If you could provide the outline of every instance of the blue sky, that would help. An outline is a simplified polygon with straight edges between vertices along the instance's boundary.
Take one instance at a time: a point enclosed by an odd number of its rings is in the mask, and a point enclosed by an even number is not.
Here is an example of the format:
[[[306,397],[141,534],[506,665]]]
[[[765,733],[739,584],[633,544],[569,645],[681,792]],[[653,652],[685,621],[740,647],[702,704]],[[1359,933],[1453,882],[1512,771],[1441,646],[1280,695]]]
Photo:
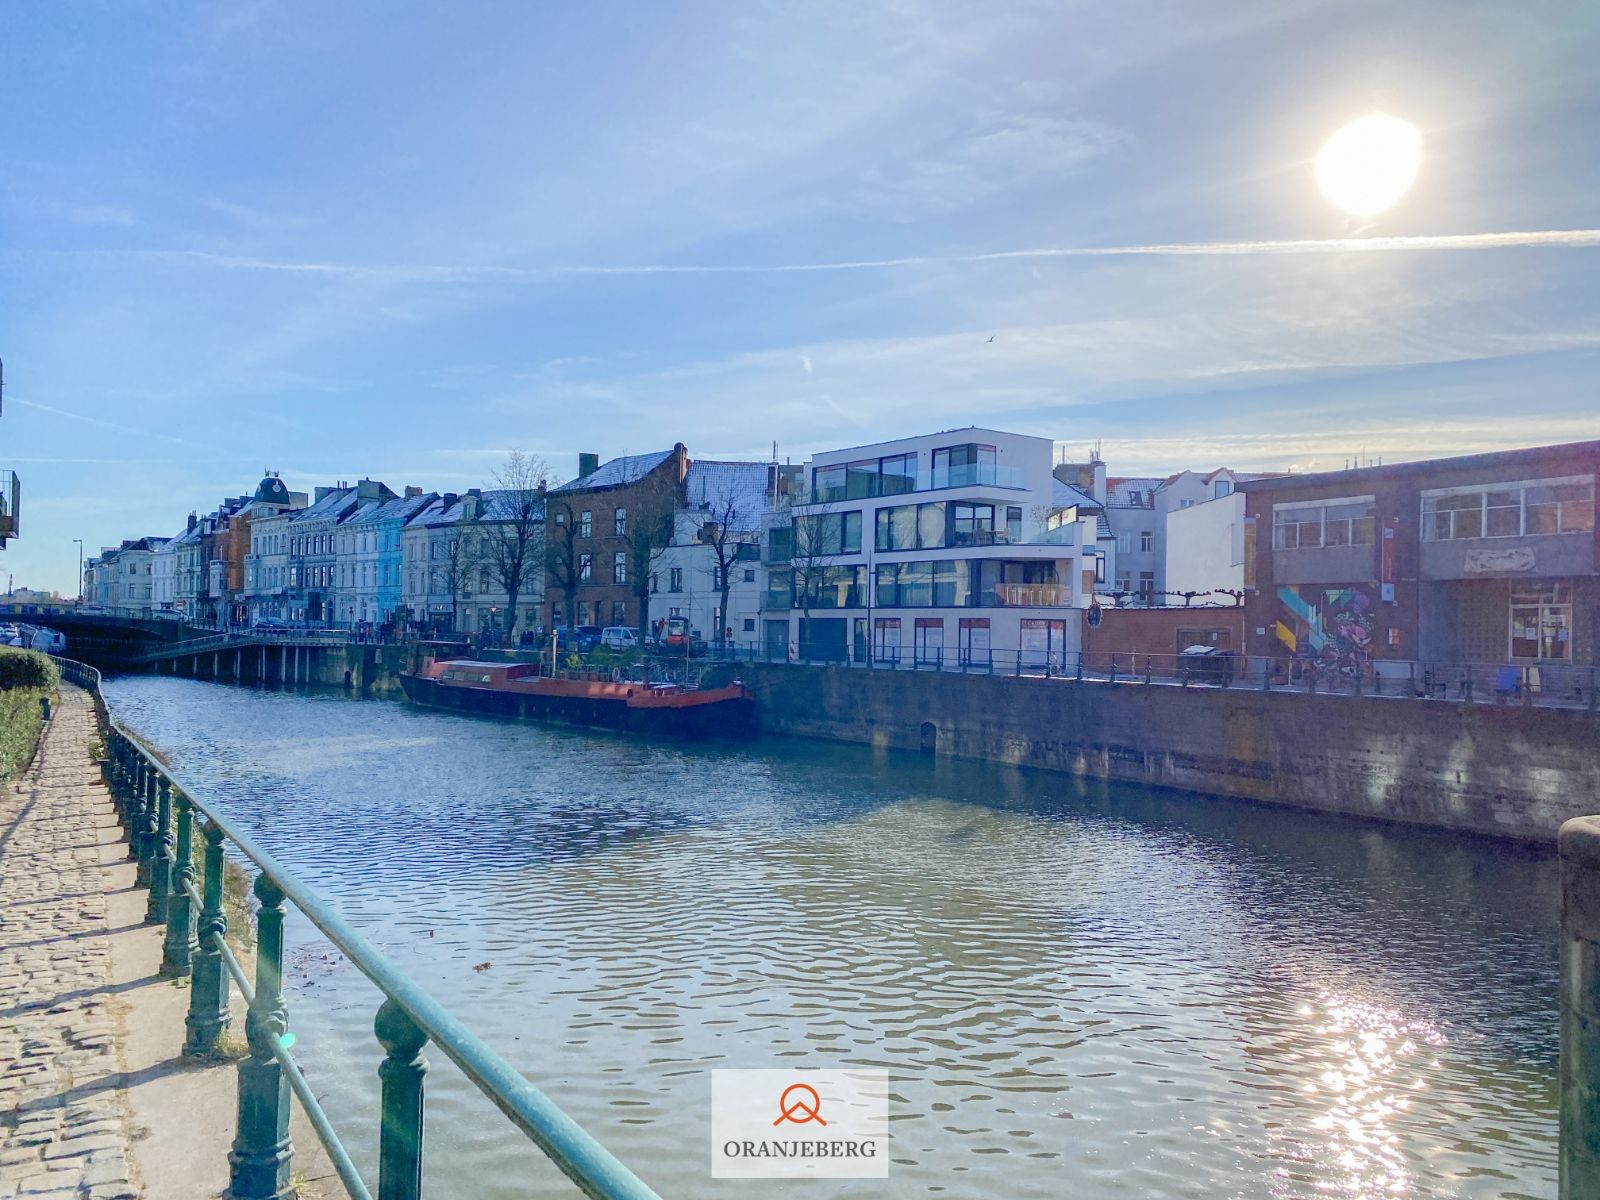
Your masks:
[[[24,477],[24,533],[0,559],[16,583],[74,590],[75,546],[178,530],[185,514],[251,488],[269,466],[297,488],[365,475],[440,490],[482,483],[512,445],[544,455],[564,478],[582,449],[611,455],[685,442],[698,457],[781,456],[976,422],[1102,447],[1114,475],[1210,466],[1328,468],[1361,451],[1389,459],[1600,436],[1600,248],[1578,245],[1280,253],[1237,243],[1595,229],[1599,219],[1600,7],[1566,3],[1390,3],[690,4],[126,3],[12,3],[0,10],[0,353],[7,371],[0,458]],[[1418,181],[1399,206],[1361,226],[1321,199],[1309,163],[1327,135],[1375,108],[1414,121],[1426,139]],[[1232,243],[1233,253],[983,256],[1012,251],[1164,246]]]

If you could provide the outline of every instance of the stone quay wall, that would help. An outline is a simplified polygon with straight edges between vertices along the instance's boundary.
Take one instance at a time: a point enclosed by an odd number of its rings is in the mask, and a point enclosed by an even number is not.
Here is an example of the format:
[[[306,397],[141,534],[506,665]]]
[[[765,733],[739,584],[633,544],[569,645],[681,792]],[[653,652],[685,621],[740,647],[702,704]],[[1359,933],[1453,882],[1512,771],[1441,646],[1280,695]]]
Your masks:
[[[941,754],[1548,844],[1553,848],[1562,821],[1600,810],[1600,715],[1583,711],[1430,700],[1170,686],[751,663],[732,671],[756,692],[765,731]]]

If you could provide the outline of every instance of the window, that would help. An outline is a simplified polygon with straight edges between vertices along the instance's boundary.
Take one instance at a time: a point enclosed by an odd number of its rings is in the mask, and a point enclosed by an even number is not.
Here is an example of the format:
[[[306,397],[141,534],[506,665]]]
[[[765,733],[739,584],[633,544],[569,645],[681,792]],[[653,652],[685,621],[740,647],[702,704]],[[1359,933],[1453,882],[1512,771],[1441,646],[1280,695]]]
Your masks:
[[[747,618],[743,618],[742,627],[742,631],[748,633],[753,633],[756,629],[756,623],[755,618]]]
[[[1572,598],[1569,582],[1513,582],[1510,598],[1510,657],[1514,659],[1564,662],[1571,660]]]
[[[724,580],[724,572],[721,565],[713,566],[712,581],[711,587],[714,592],[721,592]]]
[[[874,618],[874,633],[873,656],[878,661],[895,663],[899,661],[901,640],[901,618]]]
[[[756,572],[754,568],[747,568],[743,570],[743,581],[746,583],[752,583],[756,581]]]
[[[797,604],[814,609],[852,608],[865,606],[867,575],[866,566],[827,566],[794,573]]]
[[[953,487],[981,483],[994,483],[996,476],[997,451],[993,445],[965,444],[933,450],[933,487]]]
[[[1019,544],[1022,540],[1022,508],[1018,506],[1008,506],[1006,510],[1006,532],[1008,541]]]
[[[1593,479],[1569,478],[1511,483],[1423,494],[1422,506],[1423,538],[1430,541],[1588,532],[1594,530],[1594,484]]]
[[[1124,574],[1117,577],[1114,591],[1124,594],[1131,592],[1131,576]]]
[[[618,506],[614,511],[614,527],[613,532],[615,537],[623,537],[627,535],[627,508]]]
[[[839,513],[824,513],[799,518],[803,523],[801,548],[805,556],[859,553],[861,549],[862,512],[858,510]]]
[[[555,513],[555,524],[559,527],[567,525],[567,512],[563,509],[557,509]]]
[[[659,590],[659,578],[658,573],[652,572],[649,577],[649,590],[651,594],[656,594]]]
[[[986,545],[995,542],[995,511],[993,505],[968,502],[956,502],[950,506],[952,530],[952,545],[959,546]]]
[[[613,600],[611,608],[611,623],[614,625],[626,625],[626,605],[625,601],[619,600]]]
[[[914,626],[915,650],[917,663],[936,665],[942,664],[944,645],[944,627],[945,623],[943,618],[916,618]]]
[[[579,578],[581,582],[592,582],[593,555],[589,553],[580,553],[579,558]]]
[[[1154,572],[1145,571],[1140,573],[1139,580],[1138,594],[1141,603],[1148,606],[1154,603],[1155,597],[1155,579]]]
[[[1234,489],[1232,480],[1228,479],[1218,479],[1213,482],[1213,498],[1222,498],[1231,494]]]
[[[916,457],[913,453],[813,468],[813,503],[821,503],[897,494],[914,491],[916,483]]]
[[[615,584],[627,584],[627,557],[625,552],[618,551],[614,554],[613,571]]]
[[[1274,548],[1278,550],[1350,546],[1370,546],[1375,542],[1375,506],[1371,497],[1324,501],[1304,505],[1278,506],[1274,507]]]
[[[1116,543],[1117,551],[1124,554],[1132,552],[1132,535],[1130,531],[1123,531],[1116,534]]]
[[[683,591],[683,569],[678,567],[672,567],[669,573],[669,590],[675,593],[679,593]]]
[[[584,538],[588,538],[592,536],[592,512],[589,510],[585,510],[580,513],[578,536]]]
[[[1140,532],[1140,553],[1148,553],[1153,551],[1154,536],[1153,531],[1146,530]]]

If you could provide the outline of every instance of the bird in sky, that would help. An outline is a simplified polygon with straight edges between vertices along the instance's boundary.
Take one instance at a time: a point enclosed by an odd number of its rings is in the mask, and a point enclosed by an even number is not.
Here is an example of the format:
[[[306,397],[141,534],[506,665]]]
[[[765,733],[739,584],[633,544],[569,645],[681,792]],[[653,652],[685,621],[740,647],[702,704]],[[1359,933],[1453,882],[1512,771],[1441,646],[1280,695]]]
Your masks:
[[[995,340],[995,335],[991,335],[987,340],[987,343],[993,343]]]

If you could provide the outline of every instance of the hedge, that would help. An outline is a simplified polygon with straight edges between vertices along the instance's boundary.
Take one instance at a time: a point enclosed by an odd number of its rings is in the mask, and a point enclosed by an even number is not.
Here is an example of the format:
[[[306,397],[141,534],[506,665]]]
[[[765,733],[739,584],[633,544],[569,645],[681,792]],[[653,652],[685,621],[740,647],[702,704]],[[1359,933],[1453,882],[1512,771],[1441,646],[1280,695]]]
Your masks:
[[[21,688],[53,692],[59,687],[59,672],[57,666],[47,655],[34,651],[8,647],[0,647],[0,692]]]

